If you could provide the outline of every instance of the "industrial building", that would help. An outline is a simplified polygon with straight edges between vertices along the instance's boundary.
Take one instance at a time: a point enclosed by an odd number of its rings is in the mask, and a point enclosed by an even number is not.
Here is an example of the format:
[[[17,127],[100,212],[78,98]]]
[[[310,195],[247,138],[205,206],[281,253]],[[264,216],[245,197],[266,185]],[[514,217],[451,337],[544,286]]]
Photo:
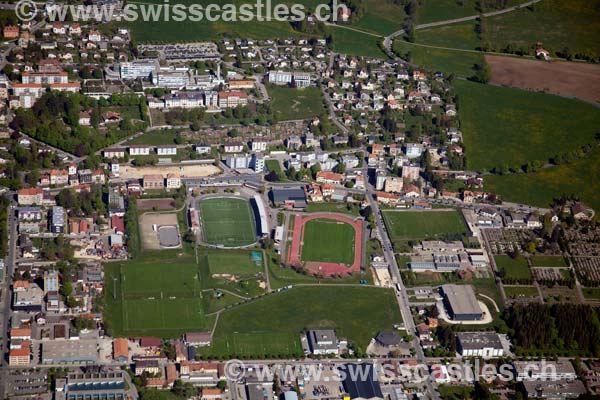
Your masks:
[[[450,318],[457,321],[470,321],[481,320],[483,317],[483,312],[475,296],[474,290],[471,285],[466,285],[446,284],[441,287],[444,304]]]
[[[307,332],[307,337],[311,352],[315,355],[338,354],[338,341],[335,332],[332,330],[312,330]]]
[[[464,357],[481,357],[485,358],[498,357],[502,357],[506,355],[499,335],[494,332],[459,332],[457,335],[457,351]]]
[[[122,400],[127,399],[124,372],[117,370],[111,371],[102,371],[95,373],[89,373],[85,374],[81,372],[71,373],[65,378],[60,378],[56,380],[55,400],[80,400],[93,399],[116,400]]]
[[[340,372],[344,373],[343,387],[350,399],[384,399],[379,382],[375,379],[374,368],[373,364],[362,363],[364,364],[345,364],[340,367]]]
[[[99,358],[98,341],[93,339],[83,339],[78,340],[54,341],[42,342],[42,364],[94,364],[98,362]]]

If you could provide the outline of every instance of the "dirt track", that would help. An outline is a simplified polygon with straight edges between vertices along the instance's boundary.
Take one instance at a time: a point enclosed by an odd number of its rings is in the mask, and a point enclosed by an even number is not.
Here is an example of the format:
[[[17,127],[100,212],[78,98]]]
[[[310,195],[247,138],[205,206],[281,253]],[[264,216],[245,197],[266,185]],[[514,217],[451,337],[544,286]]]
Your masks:
[[[512,57],[494,56],[484,56],[492,69],[492,76],[491,83],[538,91],[543,91],[568,97],[575,97],[587,101],[600,102],[600,65],[570,62],[550,62]]]
[[[215,175],[219,173],[220,169],[213,165],[188,165],[174,166],[150,166],[144,167],[122,166],[119,173],[121,178],[126,179],[141,179],[144,175],[155,174],[159,174],[165,177],[170,173],[180,173],[182,178],[189,177],[205,177]]]

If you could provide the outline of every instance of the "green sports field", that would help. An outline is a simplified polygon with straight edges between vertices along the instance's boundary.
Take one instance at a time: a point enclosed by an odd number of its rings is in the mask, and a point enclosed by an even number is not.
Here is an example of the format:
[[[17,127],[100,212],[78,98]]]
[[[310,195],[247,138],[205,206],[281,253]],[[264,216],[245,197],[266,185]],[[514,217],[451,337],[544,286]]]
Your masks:
[[[316,219],[307,222],[304,227],[304,231],[301,260],[306,261],[324,262],[339,263],[347,265],[352,265],[354,261],[355,231],[353,227],[349,224],[337,221],[324,219]]]
[[[165,337],[175,337],[190,329],[208,329],[213,318],[205,317],[202,305],[201,284],[199,280],[199,271],[194,256],[178,251],[145,252],[137,260],[117,263],[109,263],[105,265],[106,303],[105,317],[108,328],[113,335],[143,335]]]
[[[284,86],[268,85],[267,90],[272,99],[272,108],[274,113],[279,121],[306,119],[312,118],[321,114],[324,112],[323,97],[319,88],[311,87],[301,89],[293,88],[289,88]]]
[[[203,232],[203,237],[205,242],[212,245],[222,245],[226,247],[237,247],[251,245],[256,241],[256,230],[253,215],[250,204],[247,200],[238,198],[212,198],[199,201],[200,216]]]
[[[252,251],[242,250],[228,250],[220,249],[198,248],[198,257],[200,268],[200,275],[203,289],[222,289],[235,294],[235,295],[247,298],[264,294],[264,289],[260,287],[259,282],[263,280],[264,270],[261,258],[260,264],[253,262],[251,258]]]
[[[366,287],[324,287],[299,287],[268,296],[256,301],[225,312],[220,316],[215,333],[213,347],[204,350],[205,354],[216,356],[230,356],[234,355],[257,356],[273,354],[293,354],[300,350],[299,335],[304,329],[335,328],[339,337],[343,337],[365,349],[369,342],[380,330],[392,328],[393,325],[402,321],[392,290]]]
[[[449,238],[454,238],[459,239],[460,236],[464,235],[469,231],[462,215],[457,210],[445,211],[401,211],[383,210],[384,220],[389,234],[392,241],[395,242],[406,240],[429,240]]]

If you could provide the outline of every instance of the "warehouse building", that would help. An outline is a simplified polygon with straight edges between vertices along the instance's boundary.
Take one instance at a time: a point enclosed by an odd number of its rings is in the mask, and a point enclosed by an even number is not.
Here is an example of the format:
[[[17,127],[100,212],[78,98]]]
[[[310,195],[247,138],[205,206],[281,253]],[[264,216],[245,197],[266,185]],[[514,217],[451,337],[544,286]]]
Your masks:
[[[503,357],[505,353],[500,337],[496,332],[459,332],[457,335],[457,351],[464,357],[481,357],[486,358],[499,357]]]
[[[441,286],[444,304],[448,312],[450,318],[457,321],[473,321],[483,319],[483,312],[477,300],[472,285],[464,285],[446,284],[446,285]]]

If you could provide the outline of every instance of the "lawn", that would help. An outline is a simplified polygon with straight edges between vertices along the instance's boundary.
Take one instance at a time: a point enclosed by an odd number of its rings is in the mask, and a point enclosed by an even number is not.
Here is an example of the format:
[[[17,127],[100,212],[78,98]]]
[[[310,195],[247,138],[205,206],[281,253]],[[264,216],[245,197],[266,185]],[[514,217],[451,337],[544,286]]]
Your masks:
[[[310,213],[317,212],[329,212],[349,214],[351,215],[358,216],[360,215],[360,206],[348,203],[328,202],[322,203],[309,203],[307,206],[306,211]]]
[[[594,300],[600,300],[600,288],[582,288],[583,294],[585,299]]]
[[[596,211],[600,211],[600,182],[597,178],[600,174],[600,151],[597,150],[589,154],[585,158],[572,163],[545,169],[536,173],[524,174],[514,174],[502,176],[492,175],[485,178],[485,190],[500,194],[503,200],[518,202],[541,207],[547,207],[552,204],[553,199],[562,195],[574,195]]]
[[[281,171],[281,166],[278,160],[272,159],[270,160],[265,160],[265,165],[268,171],[274,171],[281,175],[282,169]]]
[[[354,261],[355,231],[353,227],[349,224],[337,221],[324,219],[315,219],[307,222],[304,226],[304,232],[301,259],[303,262],[309,261],[339,263],[346,265],[352,265]]]
[[[535,298],[539,296],[538,289],[534,286],[504,286],[505,295],[509,298]]]
[[[205,242],[214,245],[222,245],[228,247],[237,247],[250,245],[256,241],[256,231],[254,223],[253,215],[250,204],[247,200],[239,198],[210,198],[199,201],[200,216],[203,232],[203,238]]]
[[[401,211],[383,210],[383,214],[387,229],[392,241],[407,240],[427,240],[442,239],[452,237],[458,238],[467,233],[467,227],[463,217],[460,212],[455,210],[447,211]]]
[[[238,276],[253,276],[264,271],[264,268],[262,262],[262,252],[258,251],[260,259],[260,263],[255,263],[251,258],[253,251],[215,250],[214,248],[206,251],[208,259],[210,274],[228,274]]]
[[[261,287],[260,282],[263,282],[264,268],[255,264],[250,261],[250,251],[212,249],[203,247],[198,247],[198,257],[200,268],[200,278],[203,290],[212,289],[221,289],[232,293],[236,295],[238,301],[244,298],[249,298],[264,294],[264,287]],[[221,303],[224,307],[227,303],[211,301],[211,308],[215,306],[215,303]]]
[[[174,251],[147,251],[134,261],[105,264],[105,280],[106,300],[105,321],[111,334],[116,336],[139,335],[166,337],[177,337],[187,330],[193,329],[198,330],[209,328],[213,318],[205,317],[202,305],[201,286],[198,277],[198,267],[193,256],[180,250]]]
[[[308,119],[320,115],[324,112],[323,96],[319,88],[313,87],[304,88],[302,89],[290,88],[283,86],[268,85],[267,90],[272,99],[271,103],[273,111],[279,121]]]
[[[600,122],[600,110],[590,104],[546,94],[529,92],[518,89],[490,86],[456,79],[454,85],[459,98],[459,113],[465,145],[468,150],[468,169],[482,171],[505,165],[510,168],[519,168],[530,161],[537,160],[544,162],[557,154],[561,154],[593,142]]]
[[[519,281],[523,282],[527,281],[531,281],[532,277],[531,271],[526,259],[522,256],[514,259],[507,255],[495,255],[494,259],[499,270],[502,274],[504,279],[512,281]]]
[[[535,267],[547,267],[560,268],[564,268],[568,267],[568,266],[563,256],[535,256],[531,258],[532,264]]]
[[[390,328],[402,320],[392,290],[366,287],[341,287],[310,287],[294,288],[271,295],[225,312],[220,316],[215,333],[214,345],[205,351],[209,354],[224,356],[239,355],[258,355],[278,353],[283,348],[295,351],[299,348],[299,334],[306,329],[320,329],[333,328],[339,336],[347,339],[365,349],[371,339],[381,330]]]
[[[387,58],[385,54],[378,45],[382,38],[365,33],[339,27],[328,26],[326,32],[332,35],[333,41],[333,51],[340,54],[344,54],[374,58]]]
[[[460,77],[470,77],[474,75],[474,66],[483,61],[483,57],[480,53],[468,51],[461,51],[440,49],[418,44],[406,42],[402,40],[395,40],[393,45],[396,53],[407,59],[412,63],[423,67],[433,71],[440,71],[448,74],[453,73]]]
[[[175,143],[175,139],[177,135],[177,131],[173,130],[156,130],[147,132],[140,136],[135,138],[127,143],[129,144],[136,145],[170,145]]]

